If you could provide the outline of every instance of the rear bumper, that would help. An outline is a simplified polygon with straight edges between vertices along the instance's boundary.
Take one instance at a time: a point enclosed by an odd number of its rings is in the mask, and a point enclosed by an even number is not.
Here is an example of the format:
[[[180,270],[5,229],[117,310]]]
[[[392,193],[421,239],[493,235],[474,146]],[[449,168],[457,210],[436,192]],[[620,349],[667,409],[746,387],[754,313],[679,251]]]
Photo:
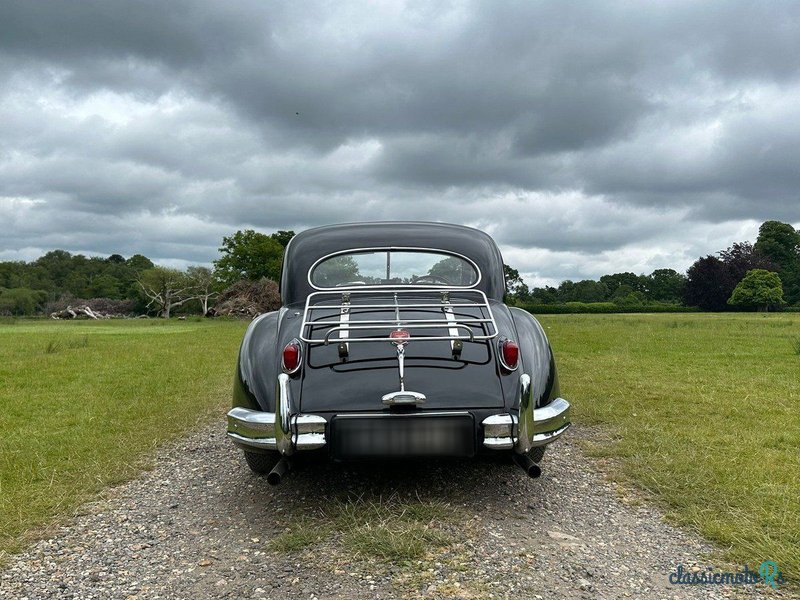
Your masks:
[[[246,449],[265,450],[279,450],[278,441],[279,437],[276,433],[275,421],[275,413],[269,413],[241,408],[235,408],[227,413],[228,422],[227,435],[235,444]],[[325,432],[326,422],[324,418],[313,415],[301,415],[294,415],[290,420],[289,442],[292,450],[314,450],[326,445]]]
[[[483,420],[484,434],[484,446],[489,449],[498,450],[514,449],[521,453],[527,452],[530,448],[547,445],[558,439],[570,427],[570,405],[564,398],[556,398],[551,404],[533,411],[533,428],[525,438],[520,432],[519,420],[516,415],[508,414],[493,415]]]
[[[570,403],[562,398],[557,398],[544,407],[535,408],[530,377],[524,373],[520,378],[518,414],[505,413],[491,416],[483,420],[484,436],[484,447],[495,450],[505,450],[512,449],[519,454],[525,454],[535,447],[547,445],[560,437],[570,427]]]
[[[327,446],[326,431],[330,430],[328,419],[320,415],[295,413],[288,383],[289,377],[282,373],[278,378],[276,409],[274,413],[252,410],[240,407],[234,408],[227,413],[227,435],[237,445],[248,450],[277,451],[287,456],[297,451],[315,450]],[[530,390],[530,378],[523,374],[520,379],[520,401],[518,414],[505,413],[488,416],[481,421],[483,446],[490,450],[512,450],[523,455],[534,447],[546,445],[558,439],[570,427],[570,404],[564,398],[557,398],[546,406],[534,410]],[[437,426],[425,418],[413,427],[419,429]],[[362,417],[382,418],[378,415],[350,415]],[[471,414],[467,410],[462,415]],[[426,413],[432,417],[436,413]]]
[[[282,373],[278,377],[276,392],[276,409],[274,413],[253,410],[237,407],[228,412],[227,436],[236,444],[246,449],[265,450],[276,450],[286,456],[290,455],[299,450],[314,450],[326,445],[325,433],[327,420],[319,415],[299,414],[293,411],[294,404],[290,392],[288,375]]]

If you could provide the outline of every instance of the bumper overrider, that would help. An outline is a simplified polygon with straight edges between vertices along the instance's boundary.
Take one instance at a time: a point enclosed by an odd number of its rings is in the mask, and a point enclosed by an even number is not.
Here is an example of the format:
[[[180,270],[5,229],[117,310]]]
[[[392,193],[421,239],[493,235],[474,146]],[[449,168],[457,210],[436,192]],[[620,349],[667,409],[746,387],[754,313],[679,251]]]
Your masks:
[[[278,376],[276,411],[272,413],[237,407],[228,412],[227,434],[235,444],[249,450],[276,450],[286,457],[297,451],[312,450],[324,447],[327,441],[325,435],[327,421],[323,416],[295,412],[289,386],[289,376],[283,373]],[[562,398],[557,398],[542,408],[535,408],[535,402],[531,395],[531,379],[524,373],[520,378],[520,385],[517,414],[507,413],[492,415],[482,421],[484,433],[483,447],[495,450],[513,450],[519,454],[525,454],[535,447],[546,445],[558,439],[570,426],[570,404]]]

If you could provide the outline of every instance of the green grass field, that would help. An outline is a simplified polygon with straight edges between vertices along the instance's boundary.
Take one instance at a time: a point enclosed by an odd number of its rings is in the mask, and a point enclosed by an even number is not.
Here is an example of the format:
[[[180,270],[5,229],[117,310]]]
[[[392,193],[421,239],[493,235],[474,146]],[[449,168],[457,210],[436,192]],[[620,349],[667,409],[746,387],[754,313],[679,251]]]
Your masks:
[[[800,314],[778,314],[551,315],[541,317],[558,359],[563,394],[573,402],[576,422],[603,425],[610,434],[610,442],[591,448],[596,455],[620,458],[623,474],[654,495],[672,518],[720,544],[733,562],[757,565],[770,558],[795,582],[800,576],[800,352],[796,348],[800,335]]]
[[[540,317],[558,357],[563,394],[573,402],[576,422],[601,426],[610,441],[590,447],[594,454],[619,459],[622,474],[649,492],[675,520],[722,544],[732,561],[757,565],[770,558],[795,582],[800,576],[800,356],[800,314],[549,315]],[[218,321],[152,321],[100,322],[0,321],[0,551],[20,549],[34,532],[64,516],[104,487],[135,475],[152,447],[223,411],[228,404],[235,356],[246,323]]]
[[[146,466],[143,459],[157,444],[192,429],[200,421],[219,414],[229,402],[236,353],[246,324],[241,322],[206,322],[147,320],[84,322],[24,321],[0,320],[0,554],[22,548],[31,534],[60,517],[71,514],[77,506],[106,486],[128,479]]]

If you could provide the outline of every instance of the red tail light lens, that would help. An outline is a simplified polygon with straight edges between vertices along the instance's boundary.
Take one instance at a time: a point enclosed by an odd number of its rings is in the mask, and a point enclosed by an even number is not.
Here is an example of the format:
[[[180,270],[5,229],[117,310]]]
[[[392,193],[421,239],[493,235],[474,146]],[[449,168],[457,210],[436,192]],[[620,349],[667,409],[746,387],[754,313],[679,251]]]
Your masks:
[[[501,361],[504,367],[512,371],[516,369],[518,365],[519,355],[519,347],[517,343],[512,340],[505,339],[500,342],[501,357]]]
[[[282,366],[284,371],[291,374],[297,371],[301,364],[301,346],[299,341],[295,339],[290,342],[284,347],[282,355]]]

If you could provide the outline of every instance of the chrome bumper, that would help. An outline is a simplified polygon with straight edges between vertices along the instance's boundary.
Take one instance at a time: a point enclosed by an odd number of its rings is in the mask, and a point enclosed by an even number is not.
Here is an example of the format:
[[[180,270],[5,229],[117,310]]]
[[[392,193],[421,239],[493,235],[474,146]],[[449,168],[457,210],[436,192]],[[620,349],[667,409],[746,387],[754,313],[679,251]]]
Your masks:
[[[227,413],[227,435],[236,444],[245,448],[265,450],[276,450],[287,457],[296,451],[313,450],[325,446],[326,442],[325,436],[326,420],[319,415],[305,414],[293,414],[293,404],[289,388],[289,377],[285,373],[278,376],[276,411],[272,413],[247,409],[239,407],[234,408]]]
[[[520,378],[519,414],[515,415],[507,413],[490,416],[483,420],[484,436],[484,446],[491,449],[502,450],[513,449],[519,453],[526,453],[534,447],[546,445],[558,439],[570,426],[570,403],[562,398],[557,398],[545,407],[536,409],[531,393],[530,377],[524,373]]]

